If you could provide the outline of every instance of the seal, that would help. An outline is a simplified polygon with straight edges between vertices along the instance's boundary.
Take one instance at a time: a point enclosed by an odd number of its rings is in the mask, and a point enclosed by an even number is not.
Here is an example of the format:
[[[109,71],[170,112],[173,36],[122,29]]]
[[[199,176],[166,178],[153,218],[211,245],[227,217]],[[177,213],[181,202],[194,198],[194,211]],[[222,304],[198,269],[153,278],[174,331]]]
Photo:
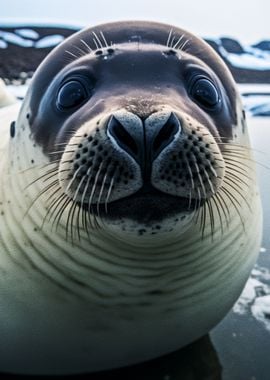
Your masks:
[[[27,374],[64,374],[96,371],[138,363],[173,351],[203,336],[224,317],[239,296],[257,257],[261,238],[261,207],[253,158],[242,104],[231,74],[219,56],[202,40],[179,28],[159,23],[134,21],[110,23],[83,30],[70,37],[49,54],[35,73],[17,118],[12,105],[6,111],[5,121],[2,125],[0,182],[1,280],[0,346],[1,370]]]

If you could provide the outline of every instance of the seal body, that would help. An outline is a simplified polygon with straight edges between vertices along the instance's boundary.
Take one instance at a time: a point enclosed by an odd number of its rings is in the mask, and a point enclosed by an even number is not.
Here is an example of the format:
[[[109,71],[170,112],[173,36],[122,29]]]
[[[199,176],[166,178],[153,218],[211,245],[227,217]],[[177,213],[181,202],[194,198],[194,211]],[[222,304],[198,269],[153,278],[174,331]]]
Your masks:
[[[253,159],[242,105],[231,75],[221,60],[205,42],[183,30],[164,24],[141,22],[119,22],[82,30],[65,41],[48,56],[36,72],[18,115],[16,105],[3,108],[0,115],[2,135],[1,143],[0,212],[0,296],[1,302],[0,325],[0,367],[2,371],[32,374],[64,374],[97,371],[133,364],[171,352],[204,335],[224,317],[239,296],[257,256],[261,238],[261,208]]]

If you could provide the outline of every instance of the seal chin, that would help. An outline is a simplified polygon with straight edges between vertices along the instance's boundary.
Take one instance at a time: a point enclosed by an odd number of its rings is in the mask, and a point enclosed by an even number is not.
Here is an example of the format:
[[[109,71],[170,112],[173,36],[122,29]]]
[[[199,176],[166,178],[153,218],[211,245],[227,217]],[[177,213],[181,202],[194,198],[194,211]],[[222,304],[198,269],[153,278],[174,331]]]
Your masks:
[[[151,226],[156,223],[160,223],[169,218],[174,218],[178,219],[185,218],[185,214],[191,214],[196,208],[201,206],[202,199],[200,205],[195,200],[183,197],[174,196],[160,191],[149,185],[144,185],[140,190],[129,196],[113,202],[110,202],[105,208],[105,204],[100,204],[97,208],[97,205],[92,205],[91,212],[95,215],[100,217],[108,222],[124,219],[129,219],[136,223],[147,226]]]

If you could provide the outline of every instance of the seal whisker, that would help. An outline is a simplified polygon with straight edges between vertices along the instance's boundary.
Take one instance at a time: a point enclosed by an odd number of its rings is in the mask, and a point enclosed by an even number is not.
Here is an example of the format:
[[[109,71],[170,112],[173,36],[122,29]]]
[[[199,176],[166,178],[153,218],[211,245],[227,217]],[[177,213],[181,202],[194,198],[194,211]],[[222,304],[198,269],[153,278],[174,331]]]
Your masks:
[[[79,54],[80,52],[80,57],[82,57],[88,54],[89,54],[88,48],[87,50],[84,50],[77,46],[74,47],[78,50]]]
[[[56,196],[57,197],[53,198],[58,192],[61,192],[61,189],[58,187],[57,187],[54,192],[50,195],[50,197],[46,199],[46,203],[50,198],[50,203],[47,207],[46,213],[45,214],[42,220],[41,229],[42,231],[44,227],[44,226],[48,216],[49,216],[51,211],[52,203],[53,203],[60,197]],[[61,194],[58,196],[62,196],[62,192]]]
[[[210,218],[210,225],[211,237],[212,243],[214,239],[215,227],[215,219],[214,217],[212,205],[210,200],[208,198],[206,201],[206,205],[208,209],[208,213]]]
[[[71,56],[76,59],[80,58],[79,57],[73,53],[67,50],[65,50],[65,53],[69,54]]]
[[[229,208],[224,199],[221,192],[219,190],[215,195],[215,197],[220,206],[222,211],[225,218],[226,223],[226,227],[229,228],[230,211]]]
[[[235,173],[239,174],[240,175],[246,179],[253,181],[253,180],[248,174],[247,170],[246,170],[243,168],[239,168],[234,166],[234,165],[227,163],[226,166],[226,172],[233,173],[236,175]]]
[[[103,163],[102,161],[97,172],[94,179],[94,183],[93,186],[89,200],[90,207],[91,207],[93,198],[96,190],[97,184],[99,177],[103,164]]]
[[[61,191],[61,189],[59,188],[55,190],[55,191],[50,197],[51,202],[50,203],[48,206],[47,212],[45,216],[45,217],[44,221],[48,215],[49,217],[48,221],[50,222],[52,219],[54,214],[57,210],[59,203],[61,203],[62,200],[67,198],[67,197],[64,193],[60,192],[62,193],[58,196],[54,198],[52,198],[54,195]],[[53,222],[51,228],[53,229]]]
[[[173,46],[173,49],[177,49],[177,47],[181,42],[183,39],[185,35],[186,34],[182,34],[177,41]]]
[[[89,53],[91,53],[93,50],[85,40],[81,39],[80,38],[81,43],[87,48]]]
[[[230,178],[230,181],[228,181],[224,179],[224,183],[229,187],[235,191],[235,193],[239,195],[247,206],[250,211],[251,211],[250,205],[249,204],[243,194],[242,195],[243,190],[239,183],[237,182],[232,178]]]
[[[97,184],[99,176],[103,163],[102,161],[97,172],[94,179],[94,183],[91,192],[88,202],[88,207],[89,219],[91,215],[91,210],[92,202],[96,189]],[[95,215],[93,215],[93,220],[96,228],[99,227]]]
[[[105,201],[105,211],[107,215],[108,212],[108,204],[112,190],[114,184],[115,178],[114,176],[116,175],[114,174],[111,180],[108,190],[107,195]]]
[[[65,150],[54,151],[47,153],[50,155],[60,154],[65,152],[66,153],[73,153],[77,150],[69,150],[63,149]]]
[[[56,224],[56,228],[55,226],[56,232],[61,221],[62,216],[64,212],[68,206],[72,201],[72,199],[67,197],[65,198],[63,198],[63,199],[58,206],[59,208],[59,209],[53,221],[53,224],[57,223]]]
[[[191,188],[189,191],[189,197],[188,210],[190,210],[191,206],[192,197],[191,192]]]
[[[101,187],[100,192],[97,203],[97,213],[100,218],[100,205],[101,199],[103,194],[106,181],[108,173],[108,169],[109,169],[108,167],[103,177],[103,179]]]
[[[201,193],[199,187],[197,187],[198,200],[198,204],[196,212],[195,224],[199,223],[198,222],[199,214],[200,214],[201,200]],[[196,204],[197,206],[197,201]]]
[[[91,169],[90,167],[87,171],[87,175],[88,177],[86,185],[85,185],[81,200],[82,205],[83,204],[85,203],[85,199],[87,191],[89,187],[90,182],[92,177]],[[85,212],[85,218],[87,214],[88,215],[88,219],[90,227],[91,229],[92,225],[92,222],[90,216],[90,212],[88,208],[88,213]],[[86,227],[87,227],[87,223],[86,223]],[[86,219],[85,221],[86,222]],[[88,232],[88,229],[87,230]]]
[[[172,48],[175,42],[176,37],[174,36],[173,36],[169,47]]]
[[[202,241],[204,238],[204,236],[206,224],[206,210],[207,212],[206,207],[204,202],[201,208],[201,219],[200,223],[201,237]]]
[[[233,163],[236,164],[238,168],[243,167],[243,168],[247,168],[249,172],[252,171],[256,170],[251,166],[241,161],[237,160],[234,159],[230,157],[226,157],[226,155],[224,155],[224,160],[227,166],[227,160],[229,163]]]
[[[241,205],[234,195],[228,191],[225,187],[221,186],[220,189],[228,199],[229,199],[237,213],[239,217],[244,231],[245,231],[245,224],[242,216],[239,210],[240,207],[241,209]]]
[[[70,208],[69,208],[66,225],[66,240],[68,240],[69,232],[69,228],[70,230],[70,234],[71,240],[72,245],[74,245],[74,240],[73,235],[74,237],[73,230],[73,221],[75,210],[77,206],[78,205],[74,202],[73,201]],[[69,227],[70,224],[70,228]]]
[[[215,177],[218,178],[218,175],[212,164],[210,160],[207,160],[209,167],[209,168]]]
[[[50,176],[53,172],[55,176],[58,172],[57,167],[54,168],[48,171],[40,176],[36,178],[25,186],[23,190],[25,191],[31,186],[35,184],[42,179],[43,179],[49,176]]]
[[[185,156],[185,160],[189,174],[191,182],[191,187],[193,191],[195,187],[194,184],[193,176],[191,168],[189,162],[186,158]]]
[[[248,189],[250,186],[250,184],[249,184],[241,178],[238,177],[240,176],[238,176],[232,171],[228,169],[226,170],[227,176],[227,177],[235,179],[237,182],[241,183],[247,187]],[[251,181],[251,178],[250,179]]]
[[[39,198],[44,194],[55,187],[57,184],[58,186],[58,180],[55,180],[49,184],[41,191],[39,193],[32,201],[30,205],[25,212],[23,216],[23,220],[26,217],[30,210]]]
[[[73,197],[73,201],[76,202],[76,199],[83,183],[85,180],[87,176],[86,173],[82,178],[75,192]],[[80,214],[81,208],[81,202],[77,205],[79,206],[79,210],[77,214],[77,227],[78,237],[80,241],[79,221]]]
[[[172,27],[169,32],[166,44],[166,47],[171,47],[170,40],[172,36],[173,31]]]
[[[93,40],[97,47],[98,50],[99,48],[103,49],[104,47],[101,41],[95,31],[92,31],[92,33],[94,37],[94,38]]]
[[[186,51],[184,49],[191,40],[192,39],[187,39],[187,40],[183,42],[183,43],[179,48],[180,51]]]
[[[77,176],[77,175],[81,169],[81,167],[80,165],[78,169],[77,169],[73,175],[72,179],[70,180],[65,190],[66,194],[68,192],[75,180]]]
[[[199,182],[200,182],[204,197],[206,198],[206,190],[201,176],[199,168],[196,161],[193,161],[193,166],[194,164],[197,173],[198,179],[199,177]]]
[[[217,211],[219,219],[221,231],[222,236],[224,234],[224,230],[222,217],[218,203],[219,203],[215,193],[215,195],[211,198],[210,202],[212,201],[214,203],[216,211]],[[227,224],[228,226],[228,223]]]
[[[210,179],[210,178],[206,170],[204,169],[206,168],[203,168],[204,174],[206,178],[208,183],[211,190],[212,195],[216,194],[215,193],[212,182]]]
[[[103,32],[101,31],[100,30],[100,34],[104,42],[105,46],[105,47],[109,48],[109,45],[107,41]]]

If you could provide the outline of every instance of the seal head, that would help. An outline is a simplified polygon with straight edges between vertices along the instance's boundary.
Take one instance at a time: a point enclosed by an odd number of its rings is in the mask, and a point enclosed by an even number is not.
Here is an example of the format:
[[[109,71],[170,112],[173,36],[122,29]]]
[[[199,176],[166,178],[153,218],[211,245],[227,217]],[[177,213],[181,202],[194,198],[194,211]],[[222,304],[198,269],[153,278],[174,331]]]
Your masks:
[[[29,123],[32,137],[52,162],[58,160],[58,181],[64,194],[82,210],[81,215],[88,213],[100,217],[107,223],[117,224],[123,228],[131,220],[133,228],[137,225],[136,232],[145,227],[156,225],[169,218],[175,225],[202,207],[217,191],[222,184],[225,171],[220,142],[231,139],[236,122],[236,96],[231,76],[221,61],[208,45],[201,40],[179,29],[172,29],[164,25],[140,22],[109,24],[75,34],[49,55],[35,75],[23,112]]]

